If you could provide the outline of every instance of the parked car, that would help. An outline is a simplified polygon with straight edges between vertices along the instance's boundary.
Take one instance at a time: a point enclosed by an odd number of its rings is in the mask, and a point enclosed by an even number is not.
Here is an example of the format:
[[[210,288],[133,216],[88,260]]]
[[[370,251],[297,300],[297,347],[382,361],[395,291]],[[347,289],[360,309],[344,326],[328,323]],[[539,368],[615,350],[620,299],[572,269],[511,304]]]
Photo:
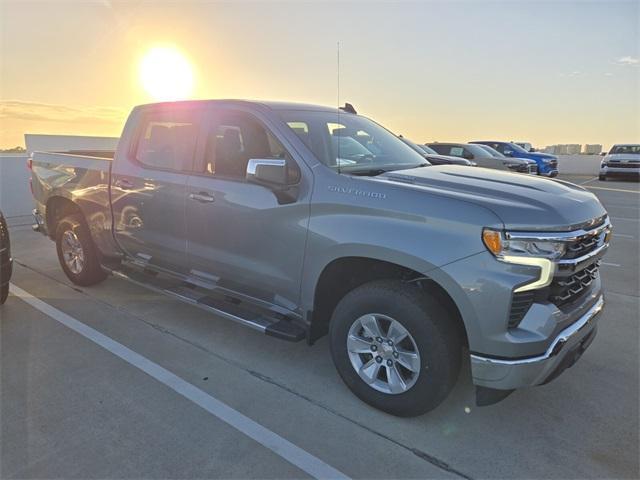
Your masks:
[[[605,303],[597,263],[609,247],[610,222],[606,211],[594,195],[579,186],[493,170],[452,165],[432,166],[391,132],[363,116],[333,108],[299,104],[246,101],[193,101],[145,105],[133,109],[112,159],[36,151],[32,158],[36,228],[54,239],[62,269],[74,284],[95,285],[111,272],[268,335],[311,344],[327,333],[335,367],[349,389],[366,403],[397,416],[419,415],[436,407],[451,392],[460,371],[463,352],[467,352],[479,405],[495,402],[515,389],[546,383],[577,361],[596,334],[596,318]],[[371,152],[340,161],[334,137],[349,137]]]
[[[524,159],[507,157],[496,150],[486,145],[477,144],[495,158],[501,159],[506,166],[511,170],[519,173],[523,173],[537,175],[537,165],[535,161],[528,159]]]
[[[472,161],[481,167],[502,170],[511,170],[528,172],[528,162],[516,159],[510,159],[506,160],[496,157],[492,154],[478,145],[459,143],[431,143],[426,145],[439,153],[444,155],[455,156]]]
[[[535,149],[533,148],[531,143],[527,142],[511,142],[523,148],[525,151],[530,152],[535,152]]]
[[[640,179],[640,144],[615,144],[604,157],[600,165],[599,180],[604,181],[609,176],[632,176]]]
[[[511,142],[493,141],[473,141],[472,144],[483,144],[489,146],[508,157],[513,157],[531,159],[537,162],[538,170],[538,174],[549,177],[554,177],[558,175],[558,157],[554,155],[537,152],[529,152],[518,145]]]
[[[5,303],[9,292],[9,284],[12,274],[12,262],[9,231],[6,221],[1,211],[0,212],[0,305]]]
[[[425,145],[419,145],[407,139],[400,135],[399,138],[421,155],[432,165],[444,165],[451,164],[469,166],[476,166],[476,163],[466,159],[457,157],[443,155],[439,155],[436,151]]]

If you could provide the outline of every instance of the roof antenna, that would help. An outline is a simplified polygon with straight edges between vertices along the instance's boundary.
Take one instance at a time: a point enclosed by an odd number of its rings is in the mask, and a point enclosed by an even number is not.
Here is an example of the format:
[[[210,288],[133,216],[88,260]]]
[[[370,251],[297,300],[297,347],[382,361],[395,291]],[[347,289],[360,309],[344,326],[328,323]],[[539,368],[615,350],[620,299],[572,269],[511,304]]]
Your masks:
[[[340,43],[338,40],[337,45],[337,105],[340,105]],[[337,141],[337,160],[336,158],[337,165],[337,170],[338,174],[342,174],[341,173],[340,141]],[[338,109],[338,124],[340,124],[340,109]]]

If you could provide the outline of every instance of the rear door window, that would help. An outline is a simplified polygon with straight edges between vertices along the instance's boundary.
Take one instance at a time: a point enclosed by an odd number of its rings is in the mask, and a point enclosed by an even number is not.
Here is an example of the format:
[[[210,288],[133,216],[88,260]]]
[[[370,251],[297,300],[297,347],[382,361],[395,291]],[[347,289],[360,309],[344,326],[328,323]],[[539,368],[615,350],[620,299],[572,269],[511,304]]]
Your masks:
[[[144,116],[140,133],[137,142],[135,154],[135,159],[143,165],[152,168],[177,171],[189,171],[192,167],[196,152],[202,115],[200,111],[183,109],[167,109],[150,112]]]

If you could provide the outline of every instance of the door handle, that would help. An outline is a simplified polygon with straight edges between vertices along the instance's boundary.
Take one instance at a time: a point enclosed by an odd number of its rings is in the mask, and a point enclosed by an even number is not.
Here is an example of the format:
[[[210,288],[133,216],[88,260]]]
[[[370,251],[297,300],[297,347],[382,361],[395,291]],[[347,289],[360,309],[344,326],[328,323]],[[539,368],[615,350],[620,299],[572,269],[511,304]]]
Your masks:
[[[211,203],[215,201],[215,197],[205,192],[200,192],[196,193],[190,193],[189,196],[190,199],[193,200],[203,203]]]
[[[119,178],[121,179],[117,179],[114,183],[115,186],[121,189],[126,190],[132,189],[134,188],[134,184],[129,180],[125,178]]]

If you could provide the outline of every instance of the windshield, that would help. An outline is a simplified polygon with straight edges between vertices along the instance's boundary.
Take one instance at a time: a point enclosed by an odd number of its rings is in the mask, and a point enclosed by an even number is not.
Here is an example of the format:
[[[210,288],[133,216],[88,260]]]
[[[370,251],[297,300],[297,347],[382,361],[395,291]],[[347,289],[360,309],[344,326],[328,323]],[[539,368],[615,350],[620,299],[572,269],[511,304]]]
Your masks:
[[[418,152],[421,156],[430,153],[426,150],[429,148],[422,145],[419,145],[401,136],[399,138],[406,144],[411,147],[414,151]],[[426,160],[424,161],[426,162],[430,164],[431,163]]]
[[[529,152],[520,146],[516,144],[512,143],[509,143],[509,145],[515,153],[516,152],[525,154],[529,153]]]
[[[498,158],[507,158],[503,154],[489,146],[480,144],[477,145],[487,152],[492,156]]]
[[[461,144],[459,148],[467,150],[473,154],[474,158],[491,158],[494,156],[490,152],[482,148],[482,145],[476,144]],[[463,156],[461,155],[453,155],[456,156]],[[453,147],[451,151],[454,151]]]
[[[425,152],[425,153],[433,155],[438,155],[438,153],[430,147],[426,145],[421,145],[423,144],[419,145]]]
[[[425,158],[395,135],[374,122],[364,117],[348,113],[293,110],[291,111],[281,111],[280,115],[287,124],[305,143],[322,163],[332,168],[347,172],[387,171],[427,165]]]
[[[640,154],[640,145],[614,145],[609,153],[612,154]]]

